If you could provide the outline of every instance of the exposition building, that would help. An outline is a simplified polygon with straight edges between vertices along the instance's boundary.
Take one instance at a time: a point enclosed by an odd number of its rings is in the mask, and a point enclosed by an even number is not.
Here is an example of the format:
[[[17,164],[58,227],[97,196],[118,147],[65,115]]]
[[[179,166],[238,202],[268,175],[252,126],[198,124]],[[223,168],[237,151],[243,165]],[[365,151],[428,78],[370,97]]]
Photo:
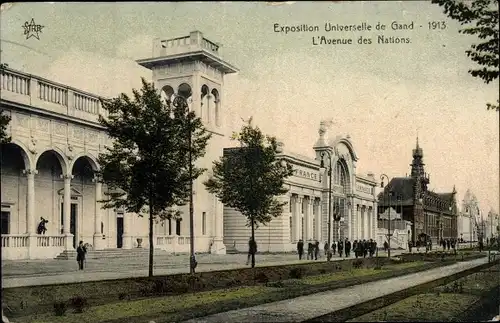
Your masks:
[[[423,150],[419,145],[417,137],[416,148],[413,150],[410,176],[393,178],[379,195],[378,198],[380,214],[385,213],[386,209],[390,208],[395,210],[403,220],[407,221],[411,226],[409,229],[410,240],[414,243],[419,240],[431,239],[435,245],[441,239],[459,238],[457,228],[457,213],[456,191],[454,186],[452,192],[441,193],[437,193],[428,189],[430,181],[430,177],[425,171],[423,159],[424,155]]]
[[[120,209],[102,209],[100,202],[108,188],[93,175],[99,168],[97,157],[111,141],[98,121],[98,115],[107,116],[96,95],[33,75],[6,68],[1,71],[1,108],[12,118],[7,130],[12,143],[2,145],[1,200],[2,259],[43,259],[72,254],[79,240],[90,244],[92,250],[108,250],[148,248],[148,218],[126,213]],[[353,240],[375,238],[377,201],[374,175],[364,176],[356,174],[357,157],[349,136],[325,139],[326,128],[321,126],[320,137],[314,147],[316,159],[283,152],[281,156],[296,167],[295,175],[288,179],[289,193],[281,198],[290,203],[283,215],[256,232],[260,250],[288,251],[294,249],[297,239],[317,239],[323,242],[327,239],[329,178],[327,168],[332,164],[332,207],[340,217],[340,221],[332,221],[332,235],[334,239],[348,237]],[[137,61],[142,66],[152,70],[154,83],[165,98],[180,95],[187,99],[191,109],[199,115],[212,136],[205,156],[197,161],[198,166],[211,169],[213,161],[219,159],[223,152],[227,127],[224,121],[225,111],[221,99],[225,74],[238,72],[236,68],[219,56],[219,45],[205,38],[201,32],[195,31],[188,36],[165,40],[154,39],[154,57]],[[207,171],[194,183],[195,247],[196,252],[226,253],[226,247],[246,250],[249,234],[242,216],[227,208],[213,195],[207,192],[202,184],[211,174]],[[189,252],[189,211],[184,205],[182,219],[155,224],[154,235],[155,248],[169,252]],[[37,228],[42,218],[48,221],[45,234],[37,234]],[[321,158],[325,167],[321,168]]]

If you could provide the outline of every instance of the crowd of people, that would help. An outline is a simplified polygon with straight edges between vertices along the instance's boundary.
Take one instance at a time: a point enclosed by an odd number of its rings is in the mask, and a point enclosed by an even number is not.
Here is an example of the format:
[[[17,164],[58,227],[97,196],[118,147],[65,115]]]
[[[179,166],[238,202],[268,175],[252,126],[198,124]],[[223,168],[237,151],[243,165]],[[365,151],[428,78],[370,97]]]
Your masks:
[[[352,252],[354,252],[355,257],[373,257],[376,251],[377,243],[373,239],[356,241],[352,242],[347,238],[344,240],[333,241],[330,247],[327,241],[325,242],[323,250],[326,258],[329,252],[331,257],[336,254],[340,257],[347,256],[345,257],[350,257]],[[307,242],[307,251],[306,260],[317,260],[320,256],[320,244],[318,240]],[[304,242],[301,238],[297,244],[297,252],[300,260],[304,257],[305,247]]]

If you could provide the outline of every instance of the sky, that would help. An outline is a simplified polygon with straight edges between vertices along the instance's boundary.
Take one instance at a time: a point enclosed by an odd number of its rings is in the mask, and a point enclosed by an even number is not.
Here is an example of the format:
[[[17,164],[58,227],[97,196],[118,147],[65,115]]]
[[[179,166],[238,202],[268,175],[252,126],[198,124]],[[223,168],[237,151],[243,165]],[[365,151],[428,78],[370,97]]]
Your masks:
[[[151,57],[153,38],[167,39],[189,35],[191,31],[200,30],[207,39],[223,44],[220,50],[222,58],[238,68],[239,72],[225,77],[222,95],[226,135],[241,128],[242,120],[252,116],[255,124],[268,134],[275,136],[284,142],[286,150],[314,158],[313,146],[318,137],[320,120],[333,119],[333,125],[329,132],[332,137],[349,134],[359,158],[357,173],[375,172],[377,180],[382,172],[391,177],[403,176],[410,172],[411,155],[418,135],[420,145],[423,149],[426,170],[431,176],[430,188],[437,192],[450,192],[456,185],[459,207],[467,189],[476,195],[483,213],[499,207],[499,113],[485,110],[486,102],[495,102],[498,97],[498,81],[486,85],[466,72],[475,64],[464,53],[476,40],[473,36],[458,34],[459,24],[446,17],[438,6],[425,1],[392,1],[346,2],[328,1],[272,5],[262,2],[95,3],[26,3],[2,4],[0,37],[1,41],[1,62],[15,69],[40,76],[106,97],[113,97],[141,86],[141,77],[152,80],[152,72],[138,65],[134,60]],[[325,32],[325,23],[344,25],[367,23],[373,27],[370,31]],[[318,32],[288,33],[275,32],[274,24],[293,26],[304,24],[320,27]],[[354,45],[313,45],[312,38],[317,37],[353,39]],[[38,39],[25,37],[22,25],[32,19],[43,27]],[[377,36],[410,38],[410,44],[377,44]],[[399,24],[413,24],[413,30],[393,30],[389,27],[394,20]],[[360,36],[373,39],[373,44],[356,44]],[[378,22],[387,26],[384,31],[374,29]],[[445,28],[428,29],[433,24]]]

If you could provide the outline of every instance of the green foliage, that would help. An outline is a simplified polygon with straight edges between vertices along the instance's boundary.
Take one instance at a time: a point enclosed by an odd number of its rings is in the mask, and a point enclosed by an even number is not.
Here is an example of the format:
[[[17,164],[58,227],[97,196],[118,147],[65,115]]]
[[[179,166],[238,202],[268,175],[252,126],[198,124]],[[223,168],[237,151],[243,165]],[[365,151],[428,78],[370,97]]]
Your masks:
[[[173,103],[162,101],[159,91],[151,84],[142,79],[142,90],[133,90],[133,99],[124,94],[110,100],[102,100],[102,107],[108,111],[108,117],[99,116],[99,122],[106,128],[108,136],[113,140],[112,147],[106,147],[106,151],[99,155],[98,161],[101,167],[99,174],[110,191],[102,202],[104,208],[124,208],[127,212],[136,213],[141,216],[147,212],[150,219],[150,275],[152,275],[152,250],[153,218],[162,219],[181,216],[179,212],[172,207],[186,204],[190,196],[192,182],[205,170],[194,166],[196,160],[204,155],[210,136],[204,127],[201,120],[189,109],[186,101],[178,97]]]
[[[7,127],[10,121],[11,121],[11,117],[7,115],[5,115],[3,110],[1,110],[0,113],[0,144],[9,143],[11,139],[11,137],[7,135]]]
[[[499,70],[500,62],[499,55],[500,49],[499,26],[499,7],[498,0],[480,0],[470,1],[448,0],[432,0],[432,2],[444,8],[444,13],[453,19],[461,23],[461,25],[470,25],[458,32],[469,35],[477,36],[482,41],[478,44],[472,44],[469,50],[466,51],[467,56],[473,61],[483,68],[472,69],[468,72],[474,77],[479,77],[487,84],[499,77]],[[486,108],[500,111],[499,101],[495,104],[488,103]]]
[[[253,127],[251,118],[242,128],[240,133],[233,135],[233,140],[239,140],[240,147],[232,150],[230,154],[222,157],[219,161],[215,161],[213,167],[213,176],[204,183],[208,191],[216,195],[224,204],[241,212],[247,219],[247,226],[266,224],[274,217],[280,216],[287,202],[279,202],[276,197],[289,191],[284,186],[284,180],[293,174],[293,169],[290,164],[278,158],[278,143],[275,137],[265,136],[258,127]]]
[[[9,143],[11,139],[7,134],[7,127],[10,121],[11,121],[11,117],[5,114],[4,113],[4,109],[0,110],[0,144],[2,144]],[[6,68],[8,68],[8,64],[4,63],[0,63],[0,72],[4,70]]]

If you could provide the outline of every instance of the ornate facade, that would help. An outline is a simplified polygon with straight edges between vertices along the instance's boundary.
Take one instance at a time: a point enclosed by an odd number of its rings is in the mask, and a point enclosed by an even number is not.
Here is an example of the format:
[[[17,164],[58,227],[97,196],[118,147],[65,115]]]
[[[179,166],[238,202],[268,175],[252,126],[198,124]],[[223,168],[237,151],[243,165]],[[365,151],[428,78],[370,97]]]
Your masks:
[[[358,159],[349,136],[325,139],[326,125],[322,122],[319,133],[320,137],[313,147],[316,155],[315,159],[289,152],[284,151],[278,156],[294,166],[294,175],[288,178],[285,184],[289,192],[279,198],[288,203],[282,215],[274,219],[268,225],[260,225],[255,232],[256,240],[260,251],[283,252],[296,250],[296,244],[298,240],[311,241],[318,240],[322,247],[328,238],[329,168],[331,155],[332,197],[330,202],[332,206],[331,233],[331,239],[335,240],[348,238],[352,241],[358,239],[375,239],[377,223],[376,218],[377,203],[375,189],[376,181],[372,173],[364,177],[356,173],[356,163]],[[234,209],[224,207],[224,243],[229,248],[245,252],[248,248],[248,240],[250,236],[250,228],[245,226],[246,218]],[[333,220],[336,214],[338,221]]]
[[[139,217],[135,214],[124,214],[123,210],[103,210],[99,202],[107,188],[93,173],[100,168],[96,158],[110,142],[104,130],[97,121],[100,114],[106,117],[106,111],[102,109],[98,96],[32,75],[5,68],[1,75],[1,103],[5,113],[12,118],[7,130],[13,142],[2,146],[1,202],[2,212],[2,259],[22,259],[53,258],[65,251],[73,250],[79,239],[91,244],[93,249],[133,248],[140,245],[139,239],[143,239],[142,247],[148,247],[148,217]],[[205,157],[197,162],[203,167],[210,168],[211,163],[222,155],[224,126],[224,113],[221,102],[224,75],[238,70],[221,59],[218,52],[219,46],[203,37],[198,30],[185,37],[166,40],[154,39],[154,58],[139,60],[138,64],[153,70],[153,80],[165,99],[179,94],[188,100],[190,107],[201,117],[209,131],[213,134]],[[195,232],[197,252],[225,253],[225,247],[222,242],[223,209],[222,204],[204,190],[203,183],[207,174],[195,182]],[[156,248],[172,251],[189,252],[189,213],[184,210],[183,219],[156,224],[154,241]],[[37,234],[37,226],[42,217],[48,221],[46,234]]]
[[[403,177],[393,178],[378,196],[379,206],[379,213],[382,214],[389,206],[395,209],[398,213],[402,214],[403,219],[412,223],[411,234],[411,240],[414,242],[427,236],[431,238],[435,243],[442,238],[459,238],[457,228],[457,216],[456,193],[455,187],[451,193],[436,193],[427,189],[430,182],[430,176],[425,172],[423,160],[423,151],[420,147],[417,139],[416,147],[413,151],[413,160],[411,165],[411,175],[408,177]]]

